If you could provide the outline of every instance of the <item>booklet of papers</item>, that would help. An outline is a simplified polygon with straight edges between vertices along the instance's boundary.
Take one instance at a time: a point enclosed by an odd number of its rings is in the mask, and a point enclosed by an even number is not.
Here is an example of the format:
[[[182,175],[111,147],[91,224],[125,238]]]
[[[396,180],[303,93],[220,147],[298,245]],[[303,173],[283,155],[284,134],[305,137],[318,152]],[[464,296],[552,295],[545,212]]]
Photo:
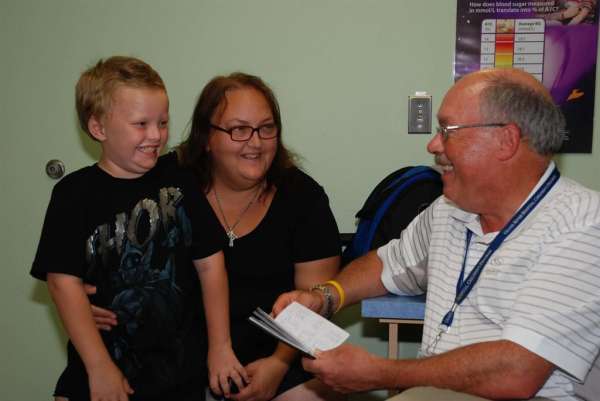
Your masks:
[[[271,335],[293,347],[313,357],[316,350],[328,350],[336,347],[340,345],[349,337],[349,333],[334,324],[328,320],[297,302],[290,303],[275,319],[258,307],[249,318],[250,321]]]

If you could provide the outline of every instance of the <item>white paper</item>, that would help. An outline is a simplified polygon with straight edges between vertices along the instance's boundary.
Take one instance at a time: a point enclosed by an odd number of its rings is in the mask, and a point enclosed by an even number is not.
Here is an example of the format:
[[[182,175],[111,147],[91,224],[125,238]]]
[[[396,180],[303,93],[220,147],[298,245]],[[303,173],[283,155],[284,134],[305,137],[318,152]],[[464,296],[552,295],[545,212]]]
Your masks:
[[[290,333],[310,350],[314,351],[315,349],[324,350],[329,350],[340,345],[349,337],[349,333],[334,324],[320,315],[307,308],[299,303],[293,302],[284,309],[274,320],[289,333]]]
[[[349,333],[334,324],[318,314],[298,303],[294,302],[289,305],[274,319],[259,309],[254,314],[254,316],[249,319],[254,323],[276,337],[306,353],[313,356],[316,349],[321,350],[329,350],[340,345],[349,337]]]

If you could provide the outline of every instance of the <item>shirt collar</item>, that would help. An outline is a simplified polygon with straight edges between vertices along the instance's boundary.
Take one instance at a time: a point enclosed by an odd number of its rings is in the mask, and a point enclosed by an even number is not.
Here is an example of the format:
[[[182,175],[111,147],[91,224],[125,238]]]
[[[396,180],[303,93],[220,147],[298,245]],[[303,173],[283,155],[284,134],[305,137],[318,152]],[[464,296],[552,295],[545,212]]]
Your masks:
[[[476,237],[480,237],[483,242],[491,242],[498,232],[483,234],[478,214],[468,212],[461,209],[451,201],[446,198],[444,199],[455,207],[454,211],[450,215],[451,217],[463,223]],[[544,173],[530,192],[525,200],[519,206],[517,210],[525,204],[529,199],[545,181],[550,175],[555,167],[554,161],[550,161],[548,166]],[[508,240],[519,232],[528,225],[527,222],[532,220],[527,219],[515,229],[507,239]]]

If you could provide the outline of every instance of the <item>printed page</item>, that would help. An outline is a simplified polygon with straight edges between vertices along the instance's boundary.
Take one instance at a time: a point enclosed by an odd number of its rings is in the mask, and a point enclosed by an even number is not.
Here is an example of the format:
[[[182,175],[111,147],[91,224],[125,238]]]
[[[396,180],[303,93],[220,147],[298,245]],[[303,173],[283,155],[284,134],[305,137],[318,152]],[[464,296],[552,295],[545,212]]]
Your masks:
[[[262,317],[257,317],[255,311],[255,316],[251,316],[248,318],[251,322],[279,340],[308,355],[314,357],[310,350],[307,349],[301,344],[287,333],[286,333],[278,326],[274,323],[270,323]]]
[[[274,319],[260,308],[257,308],[249,318],[250,321],[278,339],[299,350],[312,356],[310,351],[290,333],[286,332],[280,325],[276,323]]]
[[[315,349],[322,350],[328,350],[336,347],[340,345],[349,337],[349,333],[342,329],[323,317],[302,305],[293,301],[273,320],[279,325],[288,333],[292,334],[294,338],[313,354]]]

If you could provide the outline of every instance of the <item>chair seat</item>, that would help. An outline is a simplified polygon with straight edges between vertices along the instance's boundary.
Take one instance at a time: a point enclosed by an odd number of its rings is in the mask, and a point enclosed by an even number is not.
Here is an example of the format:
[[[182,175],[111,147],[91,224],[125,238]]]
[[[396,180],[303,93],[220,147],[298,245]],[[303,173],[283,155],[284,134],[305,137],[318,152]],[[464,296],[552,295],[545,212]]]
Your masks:
[[[361,302],[361,317],[385,319],[423,320],[425,311],[425,295],[411,296],[403,296],[388,294],[383,296],[366,299]]]

